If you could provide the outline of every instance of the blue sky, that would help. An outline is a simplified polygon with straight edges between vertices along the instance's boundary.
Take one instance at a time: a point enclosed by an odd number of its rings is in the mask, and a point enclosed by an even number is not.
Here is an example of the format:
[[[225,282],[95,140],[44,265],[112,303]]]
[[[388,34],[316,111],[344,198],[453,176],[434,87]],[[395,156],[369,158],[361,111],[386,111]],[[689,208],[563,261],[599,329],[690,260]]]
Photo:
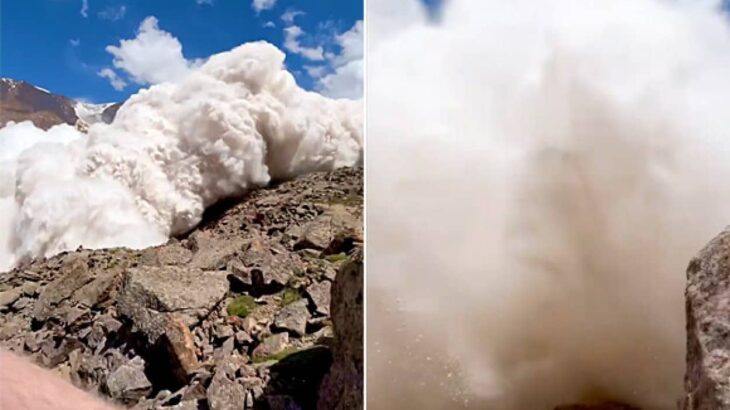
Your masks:
[[[0,0],[0,75],[27,81],[66,96],[97,102],[120,101],[149,84],[149,79],[161,77],[149,71],[155,67],[134,67],[135,61],[115,66],[115,58],[106,46],[119,46],[120,40],[136,38],[142,22],[151,15],[157,19],[156,27],[148,20],[150,36],[163,39],[167,33],[182,45],[183,57],[189,61],[207,57],[249,41],[266,40],[276,45],[287,53],[287,67],[294,73],[300,85],[337,97],[344,96],[357,97],[360,92],[354,82],[358,75],[362,77],[362,48],[361,31],[354,26],[363,16],[362,0],[137,0]],[[110,76],[116,76],[116,89],[111,85]],[[136,60],[152,61],[141,54]],[[106,71],[106,79],[99,75],[102,70]],[[287,12],[295,18],[286,21]]]

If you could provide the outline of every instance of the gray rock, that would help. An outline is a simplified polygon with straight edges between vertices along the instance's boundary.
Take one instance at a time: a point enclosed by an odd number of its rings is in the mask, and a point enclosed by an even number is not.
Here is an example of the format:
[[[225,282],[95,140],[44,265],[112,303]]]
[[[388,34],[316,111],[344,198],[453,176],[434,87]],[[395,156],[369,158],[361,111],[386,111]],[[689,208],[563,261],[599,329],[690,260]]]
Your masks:
[[[41,363],[47,367],[55,367],[69,359],[68,358],[70,353],[74,350],[84,346],[78,341],[74,339],[63,339],[60,344],[56,345],[56,343],[51,337],[43,340],[40,351],[41,351]]]
[[[260,290],[272,285],[279,286],[283,286],[287,284],[292,275],[303,271],[303,266],[297,256],[284,253],[272,253],[273,247],[264,240],[260,238],[256,238],[248,243],[243,255],[242,259],[246,268],[250,275],[253,286]]]
[[[59,303],[71,297],[75,291],[82,287],[94,279],[93,275],[89,272],[87,258],[89,257],[84,253],[69,255],[64,261],[60,276],[44,288],[34,306],[33,314],[33,318],[38,321],[45,321],[52,315],[55,308]]]
[[[213,378],[206,394],[208,400],[208,404],[211,410],[239,410],[244,407],[245,399],[245,390],[241,385],[232,381],[223,372],[217,372]]]
[[[75,307],[69,307],[65,309],[64,315],[66,324],[71,325],[75,323],[78,320],[85,316],[88,318],[90,316],[90,312],[88,310],[82,309]]]
[[[235,348],[234,337],[230,337],[224,341],[220,348],[214,350],[214,360],[217,362],[224,360],[232,354]]]
[[[221,324],[217,324],[213,326],[213,331],[212,333],[215,338],[220,339],[225,339],[230,337],[234,335],[234,329],[229,325]]]
[[[106,387],[111,397],[127,403],[135,403],[141,398],[146,396],[152,391],[152,385],[144,373],[144,363],[138,360],[123,365],[119,367],[108,376],[106,383]]]
[[[252,356],[255,360],[266,360],[271,356],[282,352],[287,347],[289,340],[288,333],[284,332],[280,333],[274,334],[264,339],[253,351]]]
[[[161,265],[184,265],[188,263],[192,260],[192,253],[189,249],[185,248],[178,243],[156,249],[156,255],[157,263]]]
[[[17,316],[11,318],[0,326],[0,341],[4,341],[12,338],[17,335],[25,329],[30,328],[29,324],[24,318]]]
[[[301,337],[306,333],[306,325],[310,315],[307,306],[307,301],[304,299],[300,299],[283,307],[276,316],[274,322],[274,326],[277,328],[287,330]]]
[[[294,247],[296,249],[308,249],[325,250],[337,235],[350,235],[350,233],[360,237],[361,222],[354,217],[343,207],[336,206],[330,208],[324,213],[302,227],[302,231],[300,236]]]
[[[33,304],[34,300],[31,298],[25,297],[21,297],[13,303],[12,307],[16,310],[21,310]]]
[[[168,319],[166,313],[173,313],[187,325],[194,324],[201,311],[210,312],[225,296],[228,290],[228,282],[225,272],[205,272],[198,269],[188,269],[172,266],[144,267],[131,269],[126,273],[118,305],[119,313],[131,319],[135,326],[144,333],[153,345],[165,331]]]
[[[690,263],[687,272],[686,304],[687,326],[687,347],[684,410],[714,410],[730,408],[730,347],[730,228],[711,241]]]
[[[253,285],[253,279],[250,270],[246,268],[244,264],[239,259],[235,259],[228,262],[227,270],[232,276],[233,280],[234,280],[244,287],[249,287]]]
[[[119,276],[121,272],[112,270],[101,272],[96,278],[73,293],[73,299],[83,306],[91,308],[96,306],[108,298],[109,293]]]
[[[323,315],[329,315],[330,311],[331,295],[331,282],[325,280],[325,281],[315,283],[309,286],[306,290],[308,296],[315,307],[316,312]]]
[[[236,341],[239,345],[245,345],[250,344],[253,340],[249,334],[245,331],[241,330],[243,331],[240,331],[236,332],[234,336]]]
[[[239,238],[224,240],[217,238],[209,231],[195,231],[190,238],[194,252],[190,264],[191,267],[206,270],[222,270],[226,269],[228,262],[234,258],[243,248],[245,241]]]
[[[45,331],[40,331],[27,334],[24,339],[24,346],[27,351],[32,352],[37,352],[50,336],[49,332]]]
[[[14,288],[0,293],[0,307],[9,307],[19,299],[23,294],[22,288],[18,287],[19,288]]]
[[[33,297],[37,295],[38,291],[40,285],[36,282],[30,281],[26,281],[22,286],[21,288],[24,295],[29,297]]]
[[[321,384],[317,406],[318,410],[362,409],[363,405],[363,387],[364,383],[363,360],[363,286],[364,278],[362,249],[357,248],[342,267],[335,280],[332,291],[332,316],[335,337],[333,349],[333,363],[329,373],[325,377]]]

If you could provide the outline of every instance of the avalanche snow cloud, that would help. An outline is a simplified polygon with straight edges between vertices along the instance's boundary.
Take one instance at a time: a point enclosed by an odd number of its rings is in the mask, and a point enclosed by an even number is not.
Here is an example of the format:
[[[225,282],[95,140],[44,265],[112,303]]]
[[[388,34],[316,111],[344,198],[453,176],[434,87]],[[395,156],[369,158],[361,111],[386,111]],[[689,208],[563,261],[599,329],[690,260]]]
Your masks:
[[[113,124],[94,124],[86,136],[65,125],[54,127],[46,133],[29,123],[11,124],[1,130],[0,185],[0,264],[5,269],[32,257],[49,255],[81,246],[92,248],[114,246],[144,247],[161,243],[170,236],[189,230],[199,222],[205,208],[222,198],[237,195],[275,179],[289,178],[302,173],[358,164],[362,161],[362,101],[334,100],[298,88],[293,77],[284,67],[284,54],[268,42],[247,43],[230,51],[211,56],[205,64],[177,82],[158,84],[133,96],[121,107]]]
[[[368,403],[371,408],[452,408],[457,405],[498,410],[551,409],[560,404],[616,400],[651,410],[673,410],[682,394],[684,363],[684,271],[691,257],[730,221],[730,125],[726,111],[730,103],[730,30],[720,1],[622,0],[455,0],[445,2],[442,16],[431,20],[417,1],[368,1],[368,134],[367,177],[368,344]]]

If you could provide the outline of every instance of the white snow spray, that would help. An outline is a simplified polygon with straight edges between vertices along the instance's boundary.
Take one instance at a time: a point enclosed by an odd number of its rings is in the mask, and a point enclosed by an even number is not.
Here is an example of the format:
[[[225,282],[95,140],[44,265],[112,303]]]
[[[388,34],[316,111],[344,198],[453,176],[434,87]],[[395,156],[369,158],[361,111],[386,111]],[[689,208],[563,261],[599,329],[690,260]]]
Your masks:
[[[619,401],[650,410],[671,410],[682,395],[685,343],[683,293],[686,267],[691,257],[730,221],[730,123],[726,111],[730,104],[730,29],[720,1],[624,0],[448,0],[437,20],[429,19],[418,1],[368,1],[367,151],[368,406],[377,409],[465,407],[500,410],[551,409],[558,405],[580,402]]]
[[[289,178],[303,173],[359,164],[362,160],[362,101],[333,100],[298,87],[293,77],[284,67],[284,53],[268,43],[256,41],[210,57],[203,65],[176,82],[155,85],[132,96],[119,110],[113,124],[94,124],[86,136],[65,125],[54,127],[46,133],[29,123],[11,124],[0,130],[0,268],[8,268],[32,257],[46,256],[81,246],[89,248],[125,246],[138,248],[163,243],[168,237],[190,230],[199,222],[205,209],[222,198],[239,195],[252,188],[266,185],[273,179]]]

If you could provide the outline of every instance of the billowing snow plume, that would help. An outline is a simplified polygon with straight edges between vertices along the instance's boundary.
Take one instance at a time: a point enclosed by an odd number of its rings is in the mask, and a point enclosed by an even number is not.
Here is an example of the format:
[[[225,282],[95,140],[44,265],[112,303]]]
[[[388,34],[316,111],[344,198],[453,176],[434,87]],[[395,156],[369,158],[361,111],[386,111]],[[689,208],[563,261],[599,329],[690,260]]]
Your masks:
[[[647,410],[673,410],[682,394],[685,336],[683,291],[686,267],[691,257],[730,221],[730,31],[719,1],[623,0],[452,0],[445,3],[444,14],[431,23],[416,1],[371,0],[368,4],[368,154],[367,159],[368,377],[368,408],[471,408],[504,410],[551,409],[562,403],[620,400]]]
[[[260,42],[246,44],[227,52],[212,56],[204,65],[176,83],[163,83],[139,92],[121,107],[112,125],[94,124],[86,137],[67,126],[54,127],[46,134],[28,123],[12,124],[0,131],[0,144],[9,144],[12,149],[0,167],[3,176],[0,224],[3,229],[1,263],[6,268],[30,257],[52,254],[82,245],[86,247],[124,246],[141,247],[160,243],[170,236],[190,229],[198,223],[205,208],[222,198],[240,194],[251,188],[266,185],[270,180],[291,177],[302,173],[356,164],[362,160],[362,105],[360,101],[332,100],[299,88],[291,74],[283,68],[284,54],[272,45]],[[39,140],[59,141],[58,134],[63,142],[35,145],[25,151],[21,149]]]

